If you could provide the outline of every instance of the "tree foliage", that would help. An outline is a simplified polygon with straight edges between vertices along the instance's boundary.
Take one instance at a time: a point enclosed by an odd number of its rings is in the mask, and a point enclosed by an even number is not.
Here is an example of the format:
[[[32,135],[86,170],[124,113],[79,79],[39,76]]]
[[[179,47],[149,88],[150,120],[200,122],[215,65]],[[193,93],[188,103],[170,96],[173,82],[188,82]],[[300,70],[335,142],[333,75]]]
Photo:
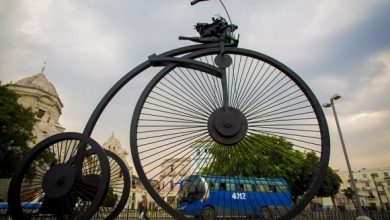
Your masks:
[[[329,167],[328,166],[327,174],[322,185],[321,186],[317,194],[317,196],[322,197],[334,197],[338,192],[340,188],[340,185],[342,181],[341,179],[336,172]]]
[[[347,189],[342,190],[344,195],[345,195],[347,199],[352,200],[353,200],[354,196],[354,190],[350,187],[345,188]]]
[[[320,163],[319,159],[314,152],[304,153],[293,149],[293,144],[282,137],[258,134],[250,134],[238,144],[231,146],[224,146],[216,143],[208,149],[208,153],[213,157],[212,161],[205,167],[201,170],[201,174],[209,175],[228,176],[258,177],[271,178],[284,178],[288,181],[294,201],[308,190],[316,175]],[[334,196],[339,190],[341,179],[331,168],[328,168],[328,174],[317,195],[323,197]]]
[[[14,92],[5,86],[0,86],[0,178],[10,178],[16,166],[21,160],[24,153],[29,150],[28,145],[34,138],[32,131],[35,123],[34,114],[31,108],[25,108],[17,103],[18,95]]]
[[[347,188],[342,190],[344,195],[345,195],[346,198],[352,201],[356,209],[357,206],[354,199],[355,193],[355,192],[351,187],[347,187]]]

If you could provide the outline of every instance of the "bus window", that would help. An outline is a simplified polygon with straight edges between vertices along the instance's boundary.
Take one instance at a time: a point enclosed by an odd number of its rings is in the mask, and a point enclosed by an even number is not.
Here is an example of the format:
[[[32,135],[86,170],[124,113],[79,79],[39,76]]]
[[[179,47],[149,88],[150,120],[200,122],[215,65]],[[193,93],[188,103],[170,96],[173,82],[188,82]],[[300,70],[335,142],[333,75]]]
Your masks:
[[[226,183],[222,182],[220,184],[220,190],[222,191],[226,191]]]
[[[278,192],[287,192],[287,187],[283,185],[278,185],[277,190],[278,188]]]
[[[252,189],[252,185],[248,183],[247,183],[245,184],[244,185],[244,190],[248,192],[252,192],[253,190]]]
[[[269,189],[269,192],[277,192],[277,189],[275,185],[268,185]]]
[[[214,187],[214,183],[212,182],[208,182],[209,186],[210,191],[211,190],[215,190]]]
[[[244,184],[240,183],[242,184],[239,184],[238,190],[239,192],[243,192],[244,190]]]
[[[286,187],[285,183],[281,182],[277,182],[276,185],[276,187],[278,192],[282,192],[284,193],[288,191],[287,186]]]
[[[256,185],[251,185],[251,188],[253,192],[257,192]]]
[[[257,188],[258,190],[256,191],[261,192],[268,192],[268,189],[266,189],[266,185],[260,184],[256,186],[258,187]]]
[[[236,191],[236,190],[235,186],[234,181],[227,181],[226,186],[226,190],[232,192]]]
[[[226,183],[225,187],[226,185],[226,191],[232,192],[236,191],[236,184],[234,183],[234,179],[230,179],[226,178],[225,183],[226,181],[225,185]]]
[[[240,181],[239,185],[238,186],[238,191],[242,192],[244,191],[248,192],[252,192],[253,190],[252,186],[253,187],[250,183],[244,183],[244,181]]]

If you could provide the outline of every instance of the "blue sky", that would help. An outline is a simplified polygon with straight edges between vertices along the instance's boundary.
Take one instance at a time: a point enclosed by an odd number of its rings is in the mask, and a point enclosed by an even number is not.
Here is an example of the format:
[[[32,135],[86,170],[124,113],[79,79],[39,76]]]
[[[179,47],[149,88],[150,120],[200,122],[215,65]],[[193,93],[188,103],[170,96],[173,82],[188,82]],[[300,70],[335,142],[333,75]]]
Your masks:
[[[0,4],[0,80],[5,84],[40,72],[43,64],[46,60],[45,75],[55,86],[64,105],[60,123],[69,131],[82,131],[92,111],[104,95],[119,78],[154,53],[159,53],[190,43],[176,40],[179,35],[195,36],[193,25],[197,22],[209,22],[211,17],[218,14],[225,16],[223,9],[217,0],[213,0],[192,6],[185,0],[135,0],[131,1],[73,0],[56,1],[50,0],[2,0]],[[335,103],[352,165],[355,170],[363,168],[390,166],[390,54],[390,2],[386,0],[344,0],[317,0],[270,1],[256,0],[224,0],[233,22],[239,26],[240,47],[249,48],[269,55],[284,63],[301,76],[312,89],[321,103],[329,101],[329,97],[337,92],[343,97]],[[146,74],[134,80],[115,97],[99,120],[92,137],[102,143],[113,133],[120,139],[122,146],[129,151],[129,130],[132,111],[139,94],[151,75]],[[327,117],[331,136],[331,167],[345,171],[346,167],[333,115],[330,109],[324,109]]]

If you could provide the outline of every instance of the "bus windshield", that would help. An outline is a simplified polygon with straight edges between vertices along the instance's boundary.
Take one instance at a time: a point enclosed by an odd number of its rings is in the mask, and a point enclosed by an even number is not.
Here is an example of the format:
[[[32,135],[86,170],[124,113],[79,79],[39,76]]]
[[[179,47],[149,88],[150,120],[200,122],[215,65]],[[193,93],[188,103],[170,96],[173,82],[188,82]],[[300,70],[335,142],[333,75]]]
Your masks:
[[[179,201],[188,202],[192,202],[197,201],[203,199],[205,195],[208,190],[208,184],[203,177],[197,176],[191,176],[186,178],[180,182],[180,189],[178,194],[179,200]]]

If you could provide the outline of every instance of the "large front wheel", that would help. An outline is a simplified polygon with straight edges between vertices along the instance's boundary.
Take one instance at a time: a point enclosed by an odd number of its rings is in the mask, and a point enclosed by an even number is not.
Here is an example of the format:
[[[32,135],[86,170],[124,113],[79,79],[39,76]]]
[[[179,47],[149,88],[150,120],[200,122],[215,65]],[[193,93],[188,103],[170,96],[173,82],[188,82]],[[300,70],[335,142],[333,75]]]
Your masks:
[[[135,108],[132,121],[130,138],[133,160],[139,177],[154,200],[176,218],[184,218],[198,214],[201,205],[188,202],[190,193],[182,191],[197,188],[206,192],[202,202],[207,202],[220,210],[228,216],[256,216],[260,207],[267,206],[278,207],[275,212],[277,217],[283,219],[290,219],[305,207],[315,195],[325,175],[329,159],[329,137],[327,124],[321,107],[311,90],[299,76],[287,67],[273,58],[250,50],[235,48],[225,48],[224,58],[228,61],[221,67],[221,58],[219,48],[211,48],[187,54],[179,59],[195,60],[199,62],[177,64],[173,62],[160,71],[150,82],[143,92]],[[191,176],[201,176],[203,185],[189,181]],[[185,211],[176,212],[176,207],[185,207]]]

